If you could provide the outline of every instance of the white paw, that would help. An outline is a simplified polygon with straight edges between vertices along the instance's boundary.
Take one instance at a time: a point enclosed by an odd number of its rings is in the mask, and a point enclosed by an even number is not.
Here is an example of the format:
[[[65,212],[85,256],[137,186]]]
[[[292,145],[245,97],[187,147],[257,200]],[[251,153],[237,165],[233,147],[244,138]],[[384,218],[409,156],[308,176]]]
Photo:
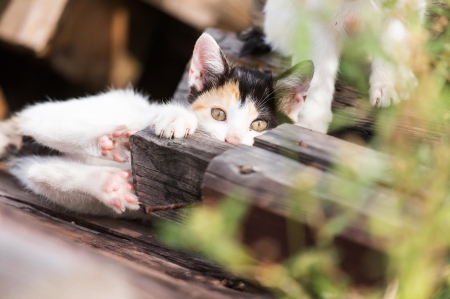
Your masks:
[[[108,158],[117,162],[127,162],[129,159],[129,151],[130,147],[129,140],[130,136],[136,132],[136,130],[131,130],[124,126],[119,126],[110,134],[99,137],[98,140],[103,156]]]
[[[161,109],[161,114],[157,117],[153,123],[153,128],[155,134],[161,137],[172,138],[181,138],[194,133],[197,127],[197,118],[193,112],[183,107],[170,105],[167,105]]]
[[[417,79],[412,71],[408,68],[404,66],[399,66],[395,72],[386,70],[386,76],[373,76],[370,81],[371,85],[369,92],[370,102],[372,106],[381,107],[388,107],[391,103],[396,104],[400,102],[400,100],[406,100],[410,99],[418,85]]]
[[[139,204],[138,199],[134,191],[134,187],[131,181],[131,171],[118,171],[113,172],[109,172],[105,174],[104,181],[101,189],[98,195],[99,200],[103,202],[107,206],[113,209],[117,214],[121,214],[127,210],[139,210]]]
[[[370,102],[372,106],[381,107],[389,107],[392,101],[395,104],[399,103],[400,101],[399,97],[396,91],[394,84],[391,82],[387,82],[383,83],[379,83],[371,86],[369,92],[370,98]]]

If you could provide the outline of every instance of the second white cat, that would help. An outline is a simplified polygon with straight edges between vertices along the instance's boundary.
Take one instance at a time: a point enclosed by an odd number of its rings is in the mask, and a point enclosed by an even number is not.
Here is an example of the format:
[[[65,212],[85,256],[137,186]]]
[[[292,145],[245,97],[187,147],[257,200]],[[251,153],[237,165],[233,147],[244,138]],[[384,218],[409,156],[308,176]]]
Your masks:
[[[296,117],[295,124],[321,132],[326,132],[332,119],[331,106],[343,43],[354,34],[365,34],[365,30],[369,28],[377,33],[381,48],[384,53],[377,52],[367,53],[372,59],[372,71],[370,77],[370,85],[369,96],[371,105],[379,107],[385,107],[402,99],[408,98],[410,93],[417,84],[417,80],[408,65],[410,53],[408,42],[411,37],[411,23],[420,24],[424,18],[426,7],[426,0],[396,0],[392,1],[370,0],[267,0],[264,9],[265,16],[264,25],[264,32],[267,41],[273,49],[287,56],[292,56],[294,63],[306,59],[311,59],[315,67],[315,73],[303,108]],[[261,50],[262,39],[255,38],[250,34],[245,47],[255,52],[267,49],[267,45]],[[255,30],[253,34],[258,34],[259,30]]]

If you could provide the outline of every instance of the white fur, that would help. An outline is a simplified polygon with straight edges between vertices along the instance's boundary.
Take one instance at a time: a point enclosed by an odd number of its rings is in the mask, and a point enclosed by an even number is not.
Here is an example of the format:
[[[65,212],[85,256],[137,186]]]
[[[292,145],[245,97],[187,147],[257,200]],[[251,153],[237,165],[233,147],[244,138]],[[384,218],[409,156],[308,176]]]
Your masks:
[[[410,35],[406,25],[393,14],[386,13],[379,0],[342,0],[338,1],[322,0],[267,0],[265,8],[265,20],[264,29],[268,40],[274,49],[285,55],[293,55],[293,63],[306,59],[311,59],[315,67],[315,72],[308,93],[307,99],[297,119],[295,124],[325,133],[332,118],[331,107],[334,90],[334,85],[339,63],[339,58],[342,44],[347,37],[347,33],[344,24],[346,19],[354,16],[363,21],[371,22],[381,33],[381,41],[383,50],[400,64],[395,68],[378,55],[374,54],[371,79],[370,102],[377,106],[388,106],[391,100],[398,101],[397,91],[402,85],[406,85],[405,90],[415,85],[415,78],[406,63],[408,56],[408,50],[405,44]],[[422,20],[426,6],[426,0],[398,0],[394,9],[401,13],[409,8],[416,12],[418,21]],[[305,51],[301,51],[302,46],[309,45]],[[305,40],[305,44],[300,43]]]
[[[120,214],[126,210],[138,210],[137,198],[134,202],[127,202],[126,197],[134,197],[134,191],[126,189],[126,183],[131,179],[121,177],[122,172],[131,168],[128,158],[122,163],[111,161],[112,155],[103,155],[99,139],[103,136],[113,136],[113,132],[118,128],[127,128],[133,131],[142,129],[148,126],[154,127],[158,134],[167,137],[180,137],[196,132],[197,120],[190,107],[175,103],[163,104],[150,104],[145,96],[130,90],[113,90],[94,96],[60,102],[47,102],[28,107],[14,116],[13,120],[2,124],[2,132],[14,129],[17,135],[33,137],[38,143],[62,152],[64,156],[52,157],[43,157],[31,156],[14,159],[8,165],[11,173],[19,179],[25,187],[68,209],[78,212],[101,215],[113,212]],[[119,189],[108,193],[105,188],[113,182]],[[120,202],[119,208],[113,204],[115,200]],[[116,146],[124,146],[116,142]]]

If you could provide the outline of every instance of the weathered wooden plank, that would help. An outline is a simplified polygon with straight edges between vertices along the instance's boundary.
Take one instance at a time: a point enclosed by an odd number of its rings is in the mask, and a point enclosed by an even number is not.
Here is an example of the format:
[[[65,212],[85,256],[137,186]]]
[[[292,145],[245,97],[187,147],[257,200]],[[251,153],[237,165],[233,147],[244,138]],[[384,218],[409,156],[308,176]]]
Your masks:
[[[384,248],[384,240],[371,236],[368,232],[369,221],[377,221],[392,229],[399,229],[402,225],[392,212],[398,203],[396,198],[392,192],[382,187],[373,188],[352,197],[347,197],[342,195],[339,188],[348,188],[356,191],[357,183],[344,178],[340,178],[316,168],[310,167],[297,163],[286,157],[255,147],[239,146],[214,158],[209,165],[205,174],[202,186],[202,199],[204,203],[209,204],[218,202],[229,196],[247,203],[251,206],[252,210],[244,227],[244,239],[253,240],[249,246],[256,244],[258,240],[271,238],[281,249],[282,257],[286,258],[291,248],[286,235],[286,222],[293,222],[305,225],[308,229],[312,230],[322,227],[326,221],[342,212],[352,214],[350,223],[340,234],[336,241],[341,244],[346,255],[345,261],[351,262],[351,254],[347,248],[360,248],[360,254],[366,254],[372,251],[380,260],[380,266],[383,258],[381,253]],[[364,271],[359,266],[351,265],[347,269],[363,275]],[[361,275],[361,280],[370,279]],[[275,229],[276,233],[269,233]]]
[[[262,148],[269,151],[277,153],[305,164],[326,170],[333,166],[343,166],[350,167],[353,165],[361,165],[360,163],[369,160],[383,162],[388,162],[389,156],[377,152],[368,148],[351,143],[326,134],[317,132],[297,126],[288,124],[283,124],[272,130],[255,138],[254,146]]]
[[[234,31],[242,30],[249,26],[250,22],[247,10],[250,0],[225,0],[221,1],[189,0],[141,0],[148,3],[184,22],[200,30],[203,30],[207,27],[218,27]]]
[[[42,54],[48,45],[56,30],[59,21],[68,0],[11,0],[2,15],[0,21],[0,38],[5,41],[15,45],[23,46],[30,49],[38,54]]]
[[[262,290],[231,275],[206,259],[196,255],[179,252],[171,249],[159,242],[152,228],[151,217],[144,221],[136,220],[116,219],[82,215],[69,212],[31,193],[25,192],[12,177],[0,171],[0,206],[4,205],[26,213],[23,218],[35,218],[42,222],[42,225],[52,230],[54,235],[91,247],[123,262],[127,260],[132,264],[155,270],[171,277],[203,286],[208,289],[235,289],[249,293],[261,294]]]
[[[122,298],[269,298],[264,295],[248,294],[228,289],[217,283],[200,282],[198,275],[169,263],[161,263],[145,253],[139,245],[122,238],[116,238],[81,227],[77,224],[63,221],[7,199],[0,196],[0,217],[2,224],[0,231],[0,258],[2,266],[0,270],[0,284],[4,298],[26,298],[33,297],[52,298],[61,297],[69,291],[79,295],[75,297],[94,298],[93,293],[101,297]],[[46,282],[51,281],[55,282],[56,277],[59,288],[48,288]],[[79,245],[74,246],[74,242],[87,245],[95,251]],[[171,272],[177,272],[179,277],[175,278]]]
[[[309,167],[283,156],[275,154],[259,148],[243,146],[241,145],[214,158],[207,168],[202,185],[203,200],[211,198],[205,195],[212,191],[222,196],[233,194],[238,195],[253,205],[283,216],[309,223],[313,226],[320,224],[323,215],[333,216],[344,207],[358,214],[363,218],[370,217],[378,219],[389,226],[396,227],[400,225],[395,217],[388,212],[390,207],[395,207],[397,203],[395,198],[390,191],[382,187],[363,194],[362,198],[344,198],[335,187],[346,188],[354,187],[357,183],[336,176],[313,167]],[[374,240],[368,235],[364,226],[358,222],[349,227],[351,231],[348,236],[371,247],[382,248],[382,240]],[[321,210],[317,210],[317,203],[320,203]],[[299,193],[298,190],[305,190],[307,193]],[[317,185],[317,188],[309,188]],[[305,198],[297,198],[301,195]]]
[[[233,146],[211,138],[196,135],[181,139],[163,139],[154,135],[149,127],[137,133],[131,137],[132,167],[136,190],[139,199],[144,205],[156,206],[177,203],[191,203],[200,201],[200,189],[202,178],[207,166],[212,158]],[[176,211],[162,211],[153,213],[157,216],[177,221],[183,215]]]

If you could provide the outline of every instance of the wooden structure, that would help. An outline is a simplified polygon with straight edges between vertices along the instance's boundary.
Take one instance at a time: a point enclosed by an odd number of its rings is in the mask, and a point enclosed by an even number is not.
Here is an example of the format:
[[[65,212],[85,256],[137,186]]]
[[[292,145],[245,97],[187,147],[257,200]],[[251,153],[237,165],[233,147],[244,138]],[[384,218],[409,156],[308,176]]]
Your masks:
[[[157,241],[150,222],[145,220],[135,221],[78,215],[63,210],[30,193],[25,192],[11,176],[0,172],[0,260],[2,264],[0,271],[0,287],[5,298],[29,298],[39,294],[44,294],[41,298],[61,298],[70,291],[84,298],[97,298],[107,296],[116,298],[270,298],[267,292],[225,272],[212,263],[198,256],[181,253],[168,248]],[[86,280],[86,286],[78,285]]]

